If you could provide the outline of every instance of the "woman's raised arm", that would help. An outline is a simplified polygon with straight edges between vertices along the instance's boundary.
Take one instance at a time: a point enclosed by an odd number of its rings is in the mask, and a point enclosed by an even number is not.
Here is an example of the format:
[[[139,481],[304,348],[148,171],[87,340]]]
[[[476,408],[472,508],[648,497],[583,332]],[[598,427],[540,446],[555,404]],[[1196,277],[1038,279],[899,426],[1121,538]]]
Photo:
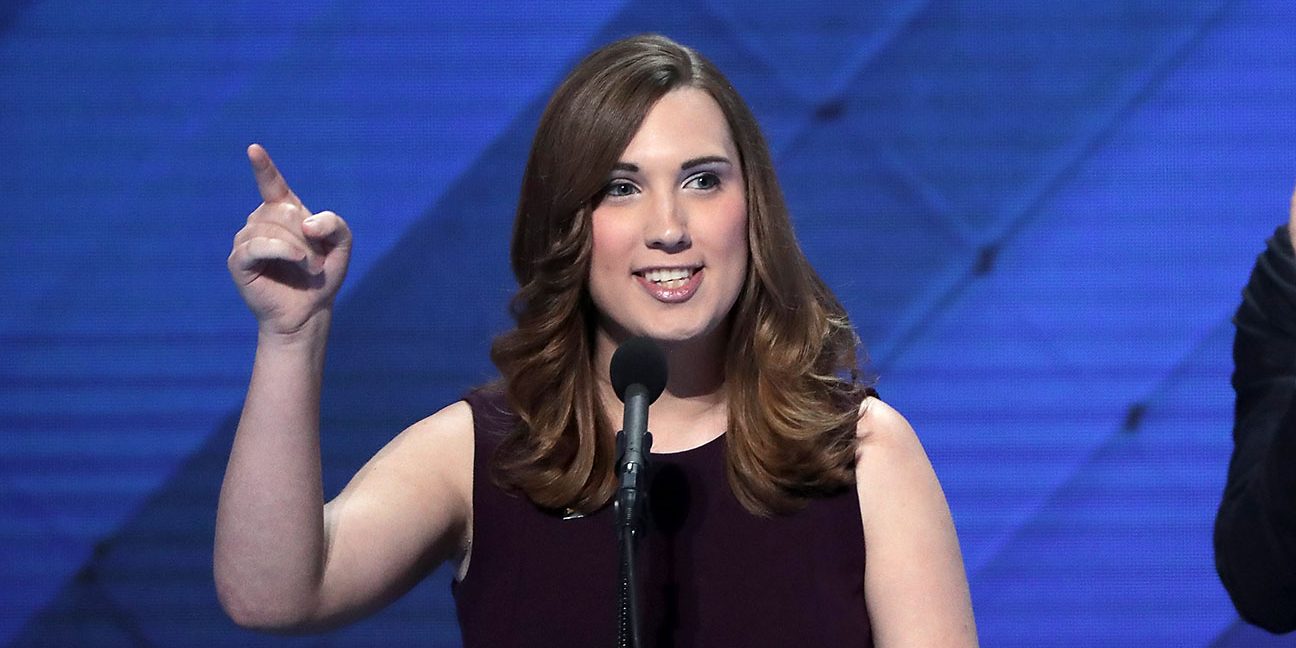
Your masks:
[[[227,266],[241,294],[258,320],[258,341],[250,386],[232,449],[218,507],[214,559],[215,582],[222,605],[239,625],[280,631],[305,630],[336,625],[374,610],[412,586],[423,575],[466,545],[472,475],[472,416],[466,404],[459,402],[410,427],[372,459],[337,499],[324,506],[320,467],[319,412],[324,356],[334,299],[346,273],[352,236],[345,222],[333,212],[311,213],[291,190],[263,148],[255,144],[247,149],[263,202],[249,217],[246,226],[236,235]]]

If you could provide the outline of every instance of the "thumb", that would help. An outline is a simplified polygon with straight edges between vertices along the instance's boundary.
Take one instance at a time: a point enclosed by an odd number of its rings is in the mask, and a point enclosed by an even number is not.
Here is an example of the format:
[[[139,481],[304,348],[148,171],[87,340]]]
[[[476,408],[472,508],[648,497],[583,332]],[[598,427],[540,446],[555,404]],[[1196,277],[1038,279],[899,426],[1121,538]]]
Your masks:
[[[325,245],[329,248],[349,248],[352,236],[351,231],[346,221],[332,211],[322,211],[305,219],[302,224],[303,232],[312,242]]]

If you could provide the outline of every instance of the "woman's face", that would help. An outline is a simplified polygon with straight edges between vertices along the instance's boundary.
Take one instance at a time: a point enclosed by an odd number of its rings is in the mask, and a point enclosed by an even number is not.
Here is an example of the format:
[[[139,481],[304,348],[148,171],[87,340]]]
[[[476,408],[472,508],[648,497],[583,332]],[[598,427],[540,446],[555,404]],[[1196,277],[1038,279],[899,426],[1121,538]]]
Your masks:
[[[593,248],[588,288],[598,312],[600,333],[615,339],[644,334],[665,343],[692,341],[723,333],[723,325],[742,288],[748,262],[746,192],[738,155],[723,112],[709,94],[694,87],[670,91],[654,105],[615,166],[592,218]]]

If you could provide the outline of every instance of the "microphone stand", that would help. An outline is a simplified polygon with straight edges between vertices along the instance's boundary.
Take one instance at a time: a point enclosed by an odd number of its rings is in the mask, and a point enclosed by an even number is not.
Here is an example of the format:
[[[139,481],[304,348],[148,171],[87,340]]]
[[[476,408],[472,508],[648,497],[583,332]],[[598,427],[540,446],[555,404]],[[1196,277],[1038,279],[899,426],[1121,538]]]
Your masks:
[[[638,648],[642,647],[638,581],[636,566],[636,542],[643,530],[642,509],[646,494],[646,474],[652,439],[651,434],[646,431],[648,406],[651,400],[646,388],[641,384],[635,383],[626,388],[623,429],[617,433],[618,463],[620,483],[615,504],[615,512],[619,543],[621,584],[619,592],[619,629],[618,648]]]

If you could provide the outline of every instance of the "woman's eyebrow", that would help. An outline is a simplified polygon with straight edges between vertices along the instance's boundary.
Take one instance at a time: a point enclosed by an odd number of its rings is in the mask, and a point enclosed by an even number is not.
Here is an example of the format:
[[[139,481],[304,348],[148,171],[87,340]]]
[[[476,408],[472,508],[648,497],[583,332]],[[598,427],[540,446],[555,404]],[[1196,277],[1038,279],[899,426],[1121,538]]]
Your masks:
[[[698,166],[711,163],[720,163],[731,166],[732,162],[725,156],[707,156],[699,157],[688,160],[681,164],[681,170],[686,170]]]
[[[687,170],[701,165],[718,163],[732,166],[732,162],[727,157],[715,155],[703,156],[687,160],[680,165],[680,170]],[[621,171],[631,173],[637,173],[641,170],[638,165],[630,162],[620,161],[613,164],[612,171]]]

